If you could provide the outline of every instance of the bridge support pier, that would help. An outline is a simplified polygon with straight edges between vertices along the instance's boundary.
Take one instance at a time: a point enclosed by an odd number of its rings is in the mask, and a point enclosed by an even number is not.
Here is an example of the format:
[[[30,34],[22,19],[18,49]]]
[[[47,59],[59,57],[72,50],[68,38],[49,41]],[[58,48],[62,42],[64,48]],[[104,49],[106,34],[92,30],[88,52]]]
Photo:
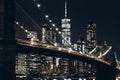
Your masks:
[[[96,69],[96,80],[116,80],[116,69],[114,67],[110,67],[103,65],[105,66],[97,66]]]
[[[15,35],[14,22],[14,16],[15,12],[14,11],[15,5],[15,1],[13,0],[0,0],[0,80],[16,80],[15,71],[15,62],[16,48],[16,44],[17,44],[15,39]]]
[[[0,80],[16,80],[15,69],[15,60],[16,46],[15,47],[16,42],[15,41],[1,40],[0,41]]]

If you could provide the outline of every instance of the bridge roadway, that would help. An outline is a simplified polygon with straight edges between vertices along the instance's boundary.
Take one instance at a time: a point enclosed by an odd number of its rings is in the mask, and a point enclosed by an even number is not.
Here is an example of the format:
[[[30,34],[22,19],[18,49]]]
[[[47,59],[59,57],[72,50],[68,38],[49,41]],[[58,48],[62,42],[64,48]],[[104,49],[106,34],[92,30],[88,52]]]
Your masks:
[[[64,48],[51,45],[47,44],[44,44],[39,42],[35,42],[31,43],[32,42],[28,40],[18,39],[17,38],[18,44],[18,52],[23,52],[28,53],[26,52],[30,53],[33,52],[41,54],[44,54],[50,56],[55,56],[62,57],[71,58],[84,61],[90,63],[91,64],[95,64],[93,65],[98,64],[102,64],[110,66],[112,65],[108,62],[95,56],[88,54],[82,54],[76,51],[71,50]]]

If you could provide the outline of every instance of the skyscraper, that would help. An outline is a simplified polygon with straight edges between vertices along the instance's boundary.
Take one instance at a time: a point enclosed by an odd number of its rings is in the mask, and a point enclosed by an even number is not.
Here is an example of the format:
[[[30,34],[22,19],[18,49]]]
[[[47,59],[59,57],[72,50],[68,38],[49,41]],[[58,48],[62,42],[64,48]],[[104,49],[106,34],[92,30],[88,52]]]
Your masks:
[[[97,43],[96,32],[96,24],[92,22],[89,24],[88,23],[87,30],[87,47],[88,49],[92,49],[96,47]]]
[[[70,19],[67,18],[67,3],[65,0],[65,18],[61,20],[62,22],[62,45],[64,48],[71,49],[70,47],[71,41],[71,33],[70,29],[71,27],[70,23]],[[65,58],[61,58],[60,61],[60,73],[64,76],[68,76],[70,72],[69,68],[70,66],[69,67],[70,63],[69,64],[70,60]]]
[[[48,24],[44,24],[42,28],[42,42],[45,43],[55,44],[56,42],[56,33],[54,29],[49,27],[49,25]]]
[[[71,43],[71,33],[70,29],[71,27],[70,23],[70,19],[67,18],[67,2],[65,2],[65,18],[61,20],[62,22],[62,35],[63,39],[62,37],[62,43],[63,47],[67,48],[71,47],[69,46]]]

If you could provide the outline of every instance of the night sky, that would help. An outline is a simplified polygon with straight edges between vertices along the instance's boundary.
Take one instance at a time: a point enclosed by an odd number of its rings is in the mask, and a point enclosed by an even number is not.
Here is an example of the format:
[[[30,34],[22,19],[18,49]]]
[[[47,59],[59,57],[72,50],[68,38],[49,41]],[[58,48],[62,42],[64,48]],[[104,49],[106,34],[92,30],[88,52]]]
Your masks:
[[[97,36],[98,44],[100,44],[100,45],[104,43],[104,41],[107,41],[107,44],[113,46],[113,50],[116,51],[120,59],[120,46],[119,48],[120,42],[120,30],[119,32],[120,27],[119,22],[120,24],[120,9],[119,0],[118,2],[114,0],[79,0],[67,0],[68,12],[68,18],[71,19],[71,28],[72,38],[72,42],[76,42],[76,39],[77,41],[79,35],[82,33],[84,34],[85,32],[84,30],[91,21],[95,22],[97,25]],[[59,24],[57,25],[61,26],[61,19],[64,18],[64,4],[65,0],[36,0],[37,2],[37,3],[41,4],[41,10],[43,11],[50,16],[50,19],[52,19],[54,23]],[[16,0],[29,15],[40,25],[42,25],[42,20],[40,19],[41,17],[41,12],[36,6],[32,0]],[[18,17],[18,11],[16,11],[16,16]],[[18,20],[21,18],[19,18],[15,18]],[[25,24],[25,21],[24,22]]]

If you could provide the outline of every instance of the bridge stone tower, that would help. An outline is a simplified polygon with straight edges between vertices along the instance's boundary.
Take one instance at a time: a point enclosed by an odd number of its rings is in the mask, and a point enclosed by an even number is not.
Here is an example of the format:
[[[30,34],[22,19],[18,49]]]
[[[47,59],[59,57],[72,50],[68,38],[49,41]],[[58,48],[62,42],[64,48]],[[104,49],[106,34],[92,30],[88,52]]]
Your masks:
[[[14,12],[15,14],[14,10],[15,2],[14,0],[0,0],[0,80],[15,80],[15,61],[16,45],[15,35],[14,22]]]

